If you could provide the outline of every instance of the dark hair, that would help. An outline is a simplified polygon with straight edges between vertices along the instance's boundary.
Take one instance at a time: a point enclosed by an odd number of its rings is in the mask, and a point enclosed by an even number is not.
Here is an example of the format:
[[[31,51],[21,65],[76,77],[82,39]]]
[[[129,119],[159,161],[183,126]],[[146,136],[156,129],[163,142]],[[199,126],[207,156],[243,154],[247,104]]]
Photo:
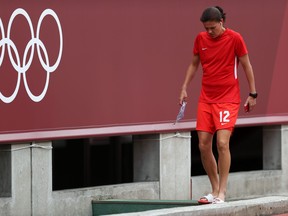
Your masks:
[[[226,15],[221,7],[217,6],[214,7],[210,7],[204,10],[200,19],[201,22],[213,21],[217,21],[217,22],[221,21],[222,18],[224,23],[225,22],[226,16]]]

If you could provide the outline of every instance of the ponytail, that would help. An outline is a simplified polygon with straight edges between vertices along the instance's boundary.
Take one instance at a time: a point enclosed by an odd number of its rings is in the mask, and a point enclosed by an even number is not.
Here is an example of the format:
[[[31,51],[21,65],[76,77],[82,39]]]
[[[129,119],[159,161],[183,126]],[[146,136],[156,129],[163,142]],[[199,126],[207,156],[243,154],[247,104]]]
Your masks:
[[[222,19],[223,19],[223,22],[225,22],[226,18],[226,13],[224,13],[223,9],[219,6],[215,6],[215,8],[216,8],[220,11]]]

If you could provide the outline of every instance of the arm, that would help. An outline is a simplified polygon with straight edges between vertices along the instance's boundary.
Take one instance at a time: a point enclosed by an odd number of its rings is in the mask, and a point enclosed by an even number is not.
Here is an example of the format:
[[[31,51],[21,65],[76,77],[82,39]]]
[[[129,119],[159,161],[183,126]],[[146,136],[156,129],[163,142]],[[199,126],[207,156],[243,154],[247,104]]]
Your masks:
[[[194,76],[198,68],[200,61],[199,55],[193,55],[191,64],[189,66],[187,70],[183,85],[182,86],[180,95],[179,100],[180,106],[184,100],[185,101],[188,96],[187,93],[187,88],[189,84]]]
[[[253,69],[250,62],[248,54],[245,55],[239,58],[239,60],[245,72],[249,87],[250,91],[250,93],[256,93],[255,81],[254,76]],[[248,96],[244,105],[250,104],[249,105],[250,111],[253,109],[256,104],[256,99],[250,96]]]

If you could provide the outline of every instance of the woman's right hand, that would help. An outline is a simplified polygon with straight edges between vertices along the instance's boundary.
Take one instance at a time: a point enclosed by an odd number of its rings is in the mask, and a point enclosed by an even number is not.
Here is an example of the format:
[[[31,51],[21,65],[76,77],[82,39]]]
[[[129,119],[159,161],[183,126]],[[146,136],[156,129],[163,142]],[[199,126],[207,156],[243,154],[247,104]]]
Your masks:
[[[182,105],[183,101],[186,101],[187,97],[188,97],[186,89],[182,89],[180,95],[179,100],[179,104]]]

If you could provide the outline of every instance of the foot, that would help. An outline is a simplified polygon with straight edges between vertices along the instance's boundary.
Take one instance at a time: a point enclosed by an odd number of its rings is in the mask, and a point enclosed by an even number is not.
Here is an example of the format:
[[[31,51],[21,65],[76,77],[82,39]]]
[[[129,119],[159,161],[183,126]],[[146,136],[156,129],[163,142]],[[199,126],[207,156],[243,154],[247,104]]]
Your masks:
[[[226,202],[218,197],[216,198],[214,198],[213,203],[214,204],[221,204]]]
[[[198,201],[199,204],[209,204],[213,203],[215,198],[212,194],[208,194],[208,195],[201,197]]]

